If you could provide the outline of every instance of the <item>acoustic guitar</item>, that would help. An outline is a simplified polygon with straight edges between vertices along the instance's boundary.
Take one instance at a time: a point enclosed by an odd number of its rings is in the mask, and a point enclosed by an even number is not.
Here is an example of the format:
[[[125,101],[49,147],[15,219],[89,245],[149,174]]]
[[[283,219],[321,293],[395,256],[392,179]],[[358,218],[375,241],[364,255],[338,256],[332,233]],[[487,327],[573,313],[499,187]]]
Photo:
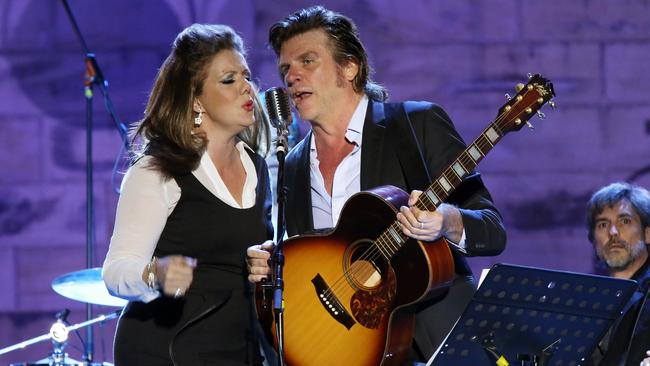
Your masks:
[[[414,325],[414,305],[425,299],[435,290],[449,286],[454,276],[454,265],[449,242],[442,238],[434,242],[419,242],[404,235],[396,219],[399,207],[407,204],[409,193],[393,186],[381,186],[352,196],[345,204],[336,228],[324,235],[301,235],[284,240],[284,320],[285,362],[290,366],[333,365],[357,366],[398,365],[403,361],[411,345]],[[423,193],[416,205],[421,209],[432,211],[441,204],[505,134],[520,130],[539,109],[554,96],[553,84],[538,74],[530,77],[526,85],[518,84],[518,93],[499,109],[497,117]],[[277,346],[275,330],[270,305],[257,296],[257,311],[264,328]]]

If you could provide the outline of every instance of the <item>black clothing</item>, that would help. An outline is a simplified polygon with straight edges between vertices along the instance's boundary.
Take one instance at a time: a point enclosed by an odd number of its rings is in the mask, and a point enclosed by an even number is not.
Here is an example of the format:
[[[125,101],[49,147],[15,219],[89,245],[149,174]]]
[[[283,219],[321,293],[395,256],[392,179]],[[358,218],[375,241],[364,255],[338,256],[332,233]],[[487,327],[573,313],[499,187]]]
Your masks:
[[[383,185],[393,185],[409,193],[415,189],[422,190],[427,187],[412,186],[413,179],[407,179],[405,169],[397,155],[397,149],[404,148],[412,149],[418,147],[408,146],[396,146],[386,132],[387,120],[384,110],[395,110],[397,105],[370,101],[367,110],[363,130],[361,150],[361,191]],[[424,175],[435,179],[467,148],[446,113],[437,105],[425,102],[404,102],[403,106],[408,115],[394,113],[392,123],[411,123],[423,161],[422,165],[429,170]],[[465,230],[467,255],[498,255],[505,248],[506,236],[500,215],[492,203],[491,198],[478,173],[471,173],[448,199],[447,203],[457,205],[461,213]],[[415,340],[420,360],[426,361],[442,341],[471,299],[473,285],[470,268],[460,253],[452,250],[458,277],[448,294],[420,306],[416,319]],[[313,231],[310,177],[310,132],[287,156],[285,164],[285,181],[289,191],[285,210],[287,229],[289,236]]]
[[[272,228],[270,222],[271,195],[266,164],[262,158],[249,152],[256,168],[258,179],[255,205],[246,209],[237,209],[226,204],[216,197],[191,174],[174,178],[181,189],[181,197],[166,223],[154,253],[158,257],[176,254],[196,258],[197,262],[191,286],[182,298],[176,299],[163,296],[148,303],[130,302],[125,308],[118,324],[115,343],[115,361],[117,366],[136,365],[260,365],[261,359],[254,325],[255,320],[252,310],[252,287],[247,281],[247,271],[245,263],[246,248],[272,238]]]
[[[605,353],[600,361],[595,363],[599,366],[638,366],[646,356],[646,351],[650,349],[650,301],[644,301],[650,286],[650,260],[647,259],[644,264],[631,278],[639,283],[639,287],[623,310],[623,315],[617,320],[601,342],[600,350],[596,350],[593,360],[600,358],[599,352]]]

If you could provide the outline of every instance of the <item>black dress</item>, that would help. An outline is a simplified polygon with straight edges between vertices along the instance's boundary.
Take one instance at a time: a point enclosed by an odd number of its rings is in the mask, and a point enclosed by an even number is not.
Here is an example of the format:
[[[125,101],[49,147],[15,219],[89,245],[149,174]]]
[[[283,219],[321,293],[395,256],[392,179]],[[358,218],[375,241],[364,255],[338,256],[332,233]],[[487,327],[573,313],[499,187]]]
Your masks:
[[[175,254],[197,258],[193,281],[185,296],[179,299],[161,297],[148,303],[130,302],[125,308],[119,321],[115,341],[115,366],[144,365],[171,365],[188,366],[211,365],[254,365],[261,364],[252,300],[252,287],[246,280],[245,252],[247,247],[272,238],[272,227],[270,222],[271,196],[266,164],[260,156],[249,152],[256,168],[258,180],[255,205],[247,209],[237,209],[226,204],[212,194],[191,174],[174,178],[181,189],[181,197],[166,223],[154,253],[158,257]]]

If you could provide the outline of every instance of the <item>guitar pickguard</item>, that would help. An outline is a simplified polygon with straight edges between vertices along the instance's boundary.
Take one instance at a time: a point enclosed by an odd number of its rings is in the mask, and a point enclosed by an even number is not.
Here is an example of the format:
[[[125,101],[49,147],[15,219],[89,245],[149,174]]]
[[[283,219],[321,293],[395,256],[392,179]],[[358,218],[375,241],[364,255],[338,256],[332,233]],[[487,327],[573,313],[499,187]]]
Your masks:
[[[351,299],[350,306],[354,317],[361,326],[372,329],[376,329],[384,322],[394,307],[394,301],[396,290],[396,278],[393,269],[388,267],[386,271],[386,278],[382,280],[382,285],[375,290],[357,290]]]

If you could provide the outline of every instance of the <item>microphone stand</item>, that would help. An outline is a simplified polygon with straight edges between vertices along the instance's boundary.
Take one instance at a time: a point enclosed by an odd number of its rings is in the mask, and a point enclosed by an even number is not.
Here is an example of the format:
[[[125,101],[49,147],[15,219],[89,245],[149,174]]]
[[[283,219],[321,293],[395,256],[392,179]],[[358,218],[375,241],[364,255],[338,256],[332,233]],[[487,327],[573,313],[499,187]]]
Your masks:
[[[276,246],[272,256],[273,272],[273,306],[275,318],[276,333],[277,337],[279,365],[285,366],[284,353],[284,321],[283,314],[284,310],[283,293],[284,284],[283,281],[283,273],[284,257],[282,249],[283,245],[283,238],[286,230],[285,223],[284,205],[286,201],[286,189],[284,186],[284,162],[288,147],[287,139],[288,133],[287,127],[281,123],[277,127],[276,157],[278,161],[277,180],[277,225]]]
[[[69,6],[67,0],[62,0],[63,5],[84,52],[86,69],[84,76],[84,95],[86,102],[86,200],[86,265],[88,269],[94,267],[94,243],[95,239],[94,224],[93,172],[92,163],[92,129],[93,107],[93,86],[97,85],[103,94],[105,106],[116,126],[123,142],[122,149],[129,151],[128,135],[126,126],[118,120],[108,93],[108,82],[104,77],[94,54],[90,52]],[[92,363],[94,354],[93,330],[89,323],[86,332],[86,338],[83,358],[85,362]],[[88,321],[93,318],[92,304],[86,303],[86,313]]]

